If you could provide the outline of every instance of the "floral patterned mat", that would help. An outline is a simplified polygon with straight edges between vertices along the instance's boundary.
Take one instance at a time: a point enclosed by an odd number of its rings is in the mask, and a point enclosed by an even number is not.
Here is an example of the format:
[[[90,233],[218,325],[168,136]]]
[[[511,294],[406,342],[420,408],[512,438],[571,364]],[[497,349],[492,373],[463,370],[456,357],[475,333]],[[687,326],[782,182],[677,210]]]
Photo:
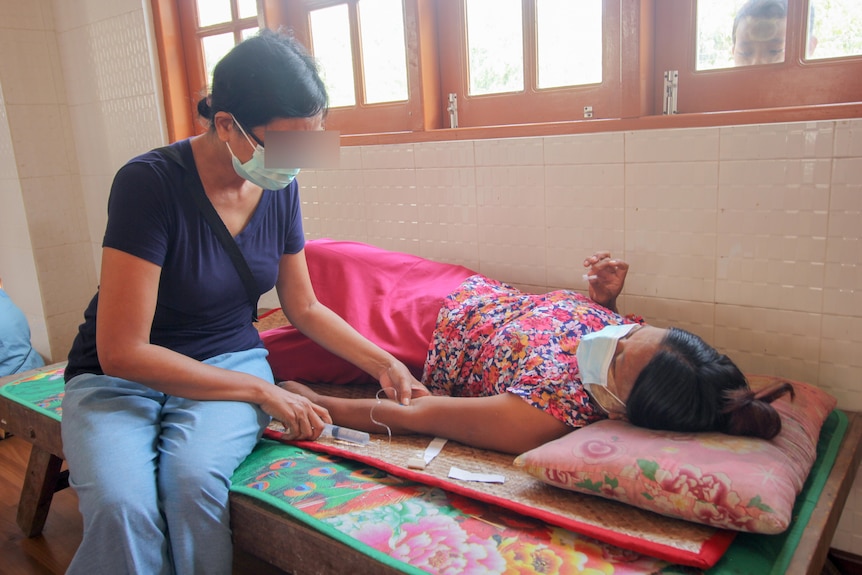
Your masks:
[[[264,440],[234,474],[232,490],[263,500],[354,548],[408,573],[492,573],[593,574],[700,573],[694,569],[674,567],[665,562],[614,547],[535,520],[434,487],[397,477],[361,463],[269,440]]]

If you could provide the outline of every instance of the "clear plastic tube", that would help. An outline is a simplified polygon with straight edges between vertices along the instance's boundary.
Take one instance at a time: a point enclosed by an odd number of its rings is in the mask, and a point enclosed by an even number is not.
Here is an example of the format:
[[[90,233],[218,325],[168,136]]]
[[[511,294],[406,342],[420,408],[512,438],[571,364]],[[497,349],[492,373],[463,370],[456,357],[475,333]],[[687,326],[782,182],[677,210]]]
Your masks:
[[[321,437],[328,437],[361,445],[367,445],[370,441],[370,436],[368,433],[352,429],[325,423]]]

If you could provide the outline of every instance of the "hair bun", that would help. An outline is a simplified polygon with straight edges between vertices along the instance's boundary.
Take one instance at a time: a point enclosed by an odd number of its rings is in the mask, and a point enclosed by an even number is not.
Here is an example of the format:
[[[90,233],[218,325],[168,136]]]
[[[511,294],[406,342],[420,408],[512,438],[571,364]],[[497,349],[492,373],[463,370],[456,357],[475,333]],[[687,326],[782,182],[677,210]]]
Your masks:
[[[197,111],[200,116],[208,120],[212,120],[211,96],[207,96],[200,99],[197,105]]]
[[[791,384],[787,382],[781,382],[756,392],[750,389],[737,389],[727,394],[726,403],[722,412],[727,417],[725,432],[732,435],[754,436],[766,439],[773,439],[781,430],[781,419],[779,414],[771,404],[775,400],[789,392],[792,400],[796,395]]]

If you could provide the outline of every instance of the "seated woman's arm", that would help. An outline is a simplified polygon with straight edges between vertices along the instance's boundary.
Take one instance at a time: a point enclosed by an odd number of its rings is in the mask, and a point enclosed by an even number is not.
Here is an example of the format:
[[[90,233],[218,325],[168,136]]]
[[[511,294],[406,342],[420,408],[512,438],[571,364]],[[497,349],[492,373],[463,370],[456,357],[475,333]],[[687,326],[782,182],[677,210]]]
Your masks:
[[[282,309],[290,323],[305,335],[330,352],[357,366],[380,382],[382,388],[400,403],[408,404],[412,396],[429,394],[426,388],[415,379],[403,362],[362,335],[347,322],[317,299],[310,280],[304,251],[295,254],[282,256],[277,287]],[[301,361],[300,357],[293,361]]]

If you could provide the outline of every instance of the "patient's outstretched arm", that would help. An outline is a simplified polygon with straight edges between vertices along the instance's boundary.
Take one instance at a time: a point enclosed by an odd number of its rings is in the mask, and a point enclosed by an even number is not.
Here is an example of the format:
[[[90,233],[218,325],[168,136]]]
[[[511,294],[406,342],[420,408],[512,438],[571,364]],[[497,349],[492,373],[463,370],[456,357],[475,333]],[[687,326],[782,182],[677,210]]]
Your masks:
[[[352,399],[321,395],[304,385],[291,381],[278,384],[291,391],[304,396],[327,409],[335,424],[372,433],[385,433],[385,427],[374,422],[384,423],[395,434],[423,434],[451,439],[470,446],[515,454],[519,454],[562,436],[573,429],[569,426],[512,394],[508,393],[489,397],[472,398],[439,396],[415,397],[409,406],[403,406],[389,399]]]

